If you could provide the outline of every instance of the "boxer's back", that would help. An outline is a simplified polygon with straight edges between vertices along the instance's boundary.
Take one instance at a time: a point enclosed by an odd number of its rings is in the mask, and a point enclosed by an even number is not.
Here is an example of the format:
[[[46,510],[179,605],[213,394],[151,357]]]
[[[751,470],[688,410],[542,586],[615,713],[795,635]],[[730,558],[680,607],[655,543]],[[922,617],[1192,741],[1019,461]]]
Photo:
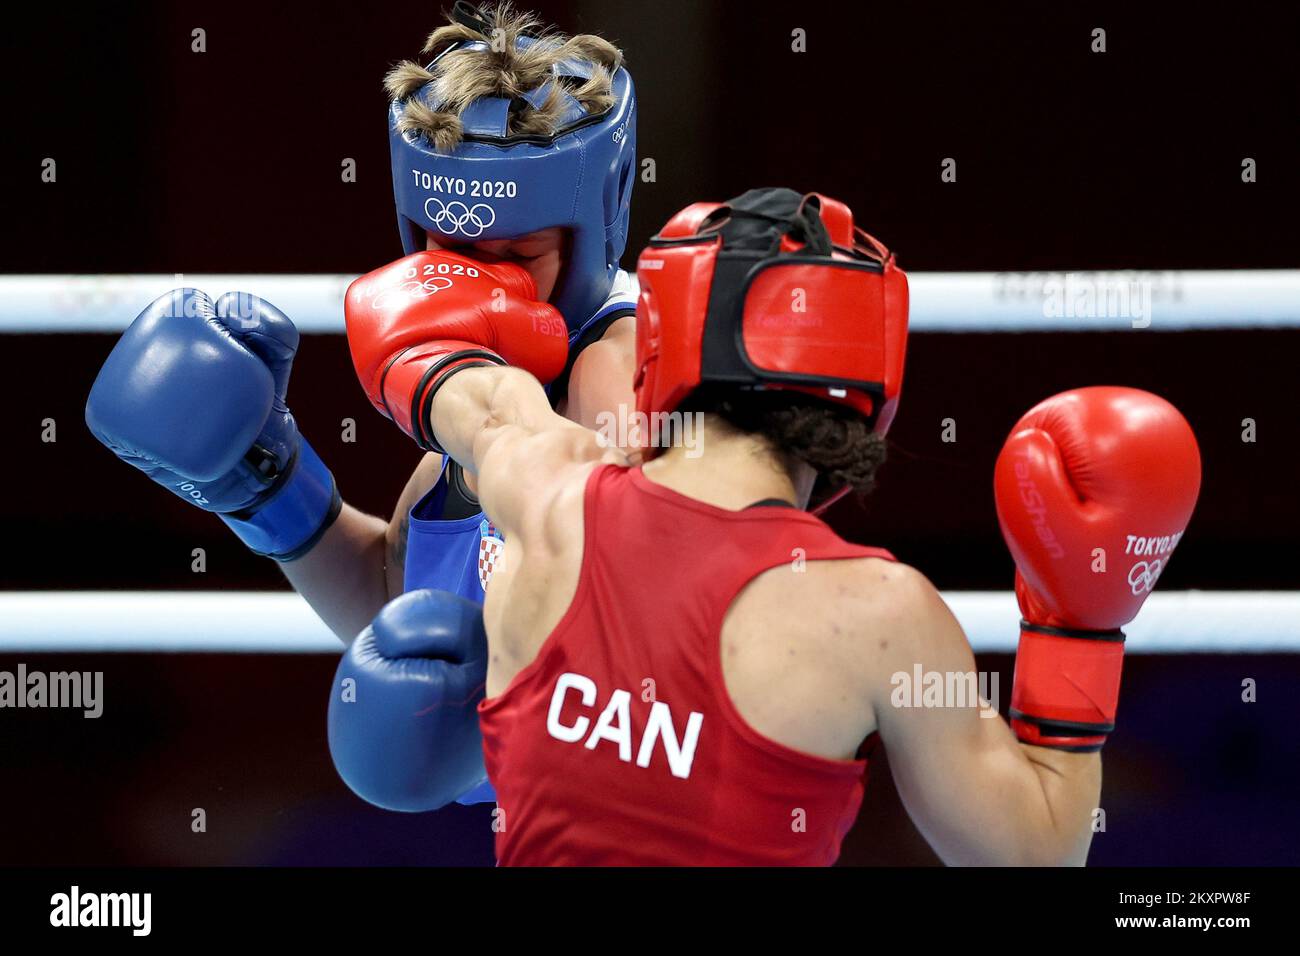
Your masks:
[[[846,544],[817,519],[795,509],[770,504],[735,512],[712,507],[649,481],[640,471],[607,466],[594,469],[586,485],[579,542],[556,555],[551,568],[554,582],[568,577],[563,565],[582,559],[570,603],[531,661],[519,667],[508,687],[480,707],[486,754],[503,815],[497,850],[505,863],[832,863],[861,801],[865,762],[849,759],[873,724],[861,696],[849,692],[852,633],[849,582],[869,580],[868,568],[888,562],[887,553]]]

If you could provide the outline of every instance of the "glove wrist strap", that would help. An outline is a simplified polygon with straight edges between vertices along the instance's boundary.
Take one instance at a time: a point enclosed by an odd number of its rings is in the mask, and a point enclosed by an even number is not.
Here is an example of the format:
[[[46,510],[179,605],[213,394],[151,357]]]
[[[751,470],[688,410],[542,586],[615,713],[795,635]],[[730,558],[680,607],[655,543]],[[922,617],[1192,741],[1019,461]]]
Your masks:
[[[1124,635],[1121,630],[1090,630],[1054,627],[1022,621],[1011,701],[1010,714],[1012,729],[1022,742],[1073,752],[1099,751],[1114,728],[1123,658]]]
[[[305,438],[300,438],[298,451],[290,463],[287,476],[278,482],[279,486],[269,498],[253,510],[218,515],[254,553],[283,562],[294,560],[311,550],[340,514],[342,501],[332,474]]]
[[[413,436],[420,447],[424,450],[446,455],[445,449],[437,442],[432,425],[432,403],[438,391],[455,373],[471,368],[480,367],[503,366],[507,364],[501,356],[486,348],[463,350],[449,353],[430,365],[421,377],[411,399],[411,417]]]

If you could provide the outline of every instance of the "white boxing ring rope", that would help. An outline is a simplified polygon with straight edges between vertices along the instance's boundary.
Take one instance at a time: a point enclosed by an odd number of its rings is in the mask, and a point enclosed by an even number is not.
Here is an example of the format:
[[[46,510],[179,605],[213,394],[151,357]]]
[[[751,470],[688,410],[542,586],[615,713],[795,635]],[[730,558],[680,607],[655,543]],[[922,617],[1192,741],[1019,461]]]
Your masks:
[[[1226,271],[1131,271],[1052,273],[909,273],[911,329],[916,332],[1078,331],[1173,331],[1221,328],[1283,328],[1300,326],[1300,270],[1234,270]],[[170,289],[186,285],[202,289],[214,297],[228,291],[252,292],[270,301],[291,317],[302,332],[342,333],[342,296],[355,275],[183,275],[0,275],[0,333],[111,332],[123,330],[147,303]],[[1150,326],[1137,330],[1131,318],[1117,316],[1080,317],[1049,314],[1044,305],[1047,292],[1068,279],[1080,286],[1115,290],[1140,282],[1150,291]]]
[[[70,652],[340,653],[343,646],[297,595],[290,592],[0,592],[0,654]],[[1148,599],[1137,619],[1126,627],[1126,653],[1292,653],[1300,651],[1300,592],[1243,592],[1157,591]],[[1009,592],[948,592],[944,595],[977,652],[1015,652],[1019,615],[1013,593]]]
[[[1300,328],[1300,270],[1248,270],[1084,273],[910,273],[911,327],[914,332],[1088,332],[1129,330],[1134,335],[1195,329]],[[286,592],[200,592],[0,591],[0,654],[56,652],[340,653],[342,646],[297,594]],[[187,284],[215,295],[234,290],[259,294],[285,311],[305,333],[342,333],[342,295],[353,277],[340,275],[44,275],[0,277],[0,334],[114,332],[122,330],[149,301],[172,288]],[[1300,591],[1184,592],[1155,592],[1127,631],[1129,653],[1300,653]],[[1013,652],[1018,637],[1015,596],[1008,592],[950,592],[943,594],[978,652]],[[1149,308],[1141,322],[1103,309],[1066,315],[1048,302],[1068,282],[1101,290],[1142,286]]]

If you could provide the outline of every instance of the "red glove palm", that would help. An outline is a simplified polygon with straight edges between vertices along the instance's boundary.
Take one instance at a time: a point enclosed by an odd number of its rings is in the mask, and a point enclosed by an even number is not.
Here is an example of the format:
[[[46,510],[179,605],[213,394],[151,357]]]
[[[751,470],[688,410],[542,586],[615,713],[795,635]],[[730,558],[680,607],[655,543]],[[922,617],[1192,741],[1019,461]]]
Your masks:
[[[451,374],[469,367],[510,364],[527,370],[545,384],[561,373],[567,358],[567,327],[561,314],[548,304],[535,301],[536,287],[526,270],[509,263],[486,264],[452,252],[433,250],[413,254],[353,281],[345,297],[345,313],[349,343],[357,376],[375,407],[427,450],[439,451],[430,426],[432,396]]]

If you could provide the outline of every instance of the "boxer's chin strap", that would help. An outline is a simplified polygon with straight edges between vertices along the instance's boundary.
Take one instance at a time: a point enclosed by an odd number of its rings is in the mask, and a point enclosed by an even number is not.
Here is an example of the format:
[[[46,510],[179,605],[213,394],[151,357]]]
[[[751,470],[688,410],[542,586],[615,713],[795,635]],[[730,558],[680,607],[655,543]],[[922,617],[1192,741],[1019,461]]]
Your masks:
[[[449,460],[446,469],[446,477],[447,489],[439,517],[443,520],[461,520],[479,514],[482,510],[477,497],[468,487],[462,466],[453,460]]]
[[[836,503],[848,494],[851,489],[849,485],[845,485],[835,491],[828,497],[810,510],[809,513],[815,517],[820,517]]]

